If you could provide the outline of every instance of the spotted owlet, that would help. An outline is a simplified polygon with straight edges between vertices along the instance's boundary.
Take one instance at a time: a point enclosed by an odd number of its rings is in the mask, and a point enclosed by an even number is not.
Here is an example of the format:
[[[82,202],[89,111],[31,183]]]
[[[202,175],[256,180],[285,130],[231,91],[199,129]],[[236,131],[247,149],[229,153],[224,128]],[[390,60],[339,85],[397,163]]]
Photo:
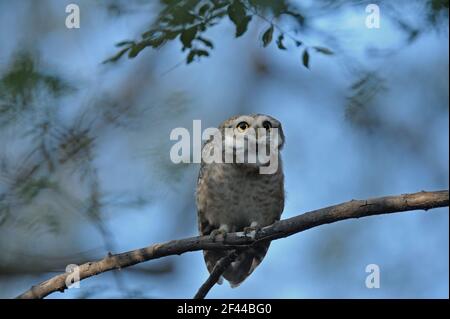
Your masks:
[[[225,235],[229,232],[256,230],[279,220],[284,207],[284,178],[279,151],[284,146],[284,136],[280,122],[272,117],[261,114],[233,116],[218,127],[219,138],[211,138],[203,145],[201,166],[198,179],[196,196],[199,231],[201,235],[209,235],[214,237],[220,234]],[[246,279],[261,262],[268,250],[270,242],[256,245],[240,254],[224,273],[223,277],[230,282],[231,287],[236,287]],[[229,254],[229,251],[220,251],[204,250],[204,258],[209,272],[212,272],[215,265],[221,258]],[[213,150],[220,153],[218,161],[206,161],[204,156]],[[265,155],[271,154],[264,161],[260,160],[263,150]],[[237,159],[243,151],[247,155],[241,160]],[[241,145],[236,142],[240,137],[245,142]],[[249,155],[253,150],[256,160]],[[271,170],[262,172],[270,166]]]

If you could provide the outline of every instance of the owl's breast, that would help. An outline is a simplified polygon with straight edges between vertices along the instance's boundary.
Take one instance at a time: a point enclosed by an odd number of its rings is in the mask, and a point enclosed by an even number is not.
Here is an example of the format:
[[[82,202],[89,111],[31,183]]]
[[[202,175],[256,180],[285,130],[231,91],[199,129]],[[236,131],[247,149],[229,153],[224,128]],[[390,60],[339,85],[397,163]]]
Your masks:
[[[255,222],[260,226],[265,226],[271,224],[280,218],[284,205],[284,197],[283,176],[281,168],[274,174],[269,174],[249,173],[242,170],[233,165],[225,164],[210,164],[206,172],[199,183],[197,189],[197,202],[199,213],[212,225],[217,229],[221,225],[228,225],[232,232],[239,231]]]

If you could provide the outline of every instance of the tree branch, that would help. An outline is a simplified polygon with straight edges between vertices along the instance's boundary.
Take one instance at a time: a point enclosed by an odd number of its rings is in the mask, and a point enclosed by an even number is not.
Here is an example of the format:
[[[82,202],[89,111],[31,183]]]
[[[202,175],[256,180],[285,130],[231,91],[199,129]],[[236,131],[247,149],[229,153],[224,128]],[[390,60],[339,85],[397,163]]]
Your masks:
[[[239,255],[235,249],[231,253],[224,257],[219,260],[214,267],[210,275],[203,285],[201,286],[196,294],[193,299],[204,299],[204,298],[210,290],[218,281],[220,277],[225,271],[228,267]]]
[[[218,238],[214,240],[208,236],[202,236],[170,241],[127,252],[107,256],[101,260],[83,264],[79,266],[80,280],[108,271],[127,267],[149,260],[182,253],[207,249],[212,250],[221,250],[242,249],[256,242],[282,238],[314,227],[347,219],[415,210],[426,210],[439,207],[449,207],[449,190],[432,192],[422,192],[362,200],[355,200],[305,213],[288,219],[282,220],[263,228],[252,238],[242,232],[227,234],[226,239]],[[54,292],[59,291],[63,292],[66,288],[66,279],[69,273],[63,273],[37,285],[20,295],[16,298],[42,298]]]

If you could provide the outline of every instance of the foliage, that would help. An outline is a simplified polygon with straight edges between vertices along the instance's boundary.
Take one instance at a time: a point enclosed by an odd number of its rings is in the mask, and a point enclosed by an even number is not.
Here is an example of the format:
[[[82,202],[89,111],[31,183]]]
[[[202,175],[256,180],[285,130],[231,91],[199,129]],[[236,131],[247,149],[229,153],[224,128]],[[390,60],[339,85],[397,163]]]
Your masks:
[[[169,41],[177,39],[181,42],[182,51],[189,51],[186,57],[186,63],[188,64],[203,57],[208,57],[214,48],[214,44],[212,40],[204,36],[207,30],[221,22],[227,17],[235,26],[235,38],[241,37],[247,32],[250,22],[258,18],[263,20],[268,25],[261,38],[263,47],[269,46],[275,34],[277,39],[276,44],[280,50],[288,50],[284,42],[287,37],[296,47],[305,46],[303,42],[281,28],[274,22],[280,20],[284,16],[290,16],[296,23],[295,28],[302,28],[305,24],[305,17],[289,0],[183,0],[179,1],[173,0],[161,0],[163,7],[152,27],[142,34],[142,38],[137,41],[128,40],[117,43],[117,47],[122,49],[104,62],[115,62],[127,53],[129,58],[134,58],[147,47],[158,49]],[[306,46],[302,54],[302,62],[305,67],[309,68],[309,54]],[[317,52],[329,55],[333,53],[329,48],[317,48]]]
[[[6,124],[12,120],[16,119],[20,116],[22,112],[32,109],[34,105],[33,101],[40,92],[44,91],[52,97],[57,98],[73,90],[73,87],[56,75],[44,73],[37,70],[36,63],[32,58],[31,54],[22,52],[17,54],[11,66],[0,79],[0,123]]]

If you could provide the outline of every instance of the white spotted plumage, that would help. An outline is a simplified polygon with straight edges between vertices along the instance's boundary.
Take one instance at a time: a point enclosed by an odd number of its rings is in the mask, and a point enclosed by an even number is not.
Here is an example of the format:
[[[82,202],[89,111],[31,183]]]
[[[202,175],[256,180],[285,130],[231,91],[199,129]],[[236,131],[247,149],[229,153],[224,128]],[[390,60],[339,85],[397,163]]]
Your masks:
[[[202,160],[197,186],[196,195],[199,231],[201,235],[209,235],[216,230],[231,232],[241,231],[249,227],[263,227],[271,224],[280,219],[284,206],[284,177],[280,155],[278,151],[278,166],[274,174],[260,174],[259,165],[247,163],[206,163]],[[240,254],[224,273],[223,277],[229,281],[232,287],[236,287],[246,279],[260,263],[266,254],[270,243],[260,243]],[[236,130],[236,126],[243,122],[247,123],[249,128],[256,128],[266,127],[270,124],[271,129],[276,128],[279,134],[278,150],[284,146],[284,136],[280,122],[272,117],[261,114],[246,115],[235,116],[223,122],[219,127],[220,132],[224,132],[225,128],[235,129],[236,134],[244,134],[246,133]],[[219,259],[227,255],[229,251],[217,251],[205,250],[204,256],[207,267],[210,273]],[[211,147],[211,143],[218,142],[211,139],[202,147]],[[224,146],[223,153],[228,146]]]

